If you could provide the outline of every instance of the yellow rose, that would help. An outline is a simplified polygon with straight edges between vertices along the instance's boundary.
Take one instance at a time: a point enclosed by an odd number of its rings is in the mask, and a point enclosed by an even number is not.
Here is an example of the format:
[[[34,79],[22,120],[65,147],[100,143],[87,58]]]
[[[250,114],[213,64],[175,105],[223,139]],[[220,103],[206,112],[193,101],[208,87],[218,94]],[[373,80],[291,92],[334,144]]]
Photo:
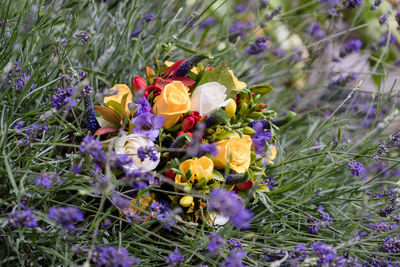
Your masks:
[[[229,72],[231,75],[234,83],[235,89],[239,90],[243,89],[247,87],[247,84],[244,82],[238,80],[234,74],[232,70],[229,70]]]
[[[125,110],[128,114],[130,112],[128,106],[128,104],[133,102],[132,95],[132,93],[130,89],[127,85],[123,84],[117,84],[111,89],[117,90],[117,94],[110,96],[108,96],[104,97],[104,102],[107,106],[107,102],[111,100],[113,100],[121,104],[122,98],[125,94],[129,94],[128,95],[125,106]]]
[[[188,112],[190,109],[190,103],[189,90],[182,82],[178,81],[173,81],[165,86],[160,95],[157,96],[154,100],[153,113],[157,115],[161,115],[165,116],[164,127],[169,128],[173,127],[182,117],[184,113]]]
[[[190,170],[191,172],[191,176],[189,179],[192,183],[196,180],[199,180],[204,177],[209,181],[212,177],[212,172],[214,168],[214,166],[213,161],[209,158],[205,156],[203,156],[199,158],[190,159],[185,161],[180,164],[180,169],[184,175],[185,174]],[[175,179],[175,183],[179,184],[183,186],[186,186],[185,178],[181,175],[176,175]]]
[[[220,169],[224,169],[228,161],[230,164],[230,169],[234,170],[237,173],[243,173],[249,168],[251,159],[251,149],[252,141],[249,135],[244,135],[241,139],[237,134],[229,139],[216,142],[218,152],[213,161],[216,168]]]

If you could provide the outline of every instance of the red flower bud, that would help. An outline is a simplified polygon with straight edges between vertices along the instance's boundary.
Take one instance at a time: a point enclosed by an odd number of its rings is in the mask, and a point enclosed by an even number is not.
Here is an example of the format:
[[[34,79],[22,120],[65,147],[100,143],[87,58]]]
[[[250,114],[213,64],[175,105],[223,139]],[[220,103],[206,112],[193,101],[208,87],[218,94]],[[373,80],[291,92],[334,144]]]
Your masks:
[[[254,186],[254,182],[249,180],[250,181],[248,181],[244,183],[236,184],[236,188],[240,190],[247,190],[253,187]]]
[[[185,131],[189,131],[194,128],[196,124],[197,124],[201,117],[197,111],[193,111],[193,112],[184,118],[182,122],[182,130]]]
[[[174,173],[174,172],[170,170],[166,170],[164,176],[165,176],[170,179],[174,181],[175,179],[176,173]]]
[[[133,89],[137,92],[141,90],[145,90],[147,88],[147,84],[145,80],[141,77],[137,76],[135,76],[132,81],[132,85]]]
[[[182,131],[178,132],[177,136],[179,136],[183,134],[187,134],[192,138],[193,138],[193,134],[190,132],[189,132]]]

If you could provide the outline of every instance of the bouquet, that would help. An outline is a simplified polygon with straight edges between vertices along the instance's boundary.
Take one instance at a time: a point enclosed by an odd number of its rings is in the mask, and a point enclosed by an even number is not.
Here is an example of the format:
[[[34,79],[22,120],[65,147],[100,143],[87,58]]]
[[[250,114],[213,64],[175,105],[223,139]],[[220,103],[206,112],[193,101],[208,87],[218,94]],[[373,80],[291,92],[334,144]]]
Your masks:
[[[93,106],[89,90],[84,91],[86,112],[88,127],[93,136],[85,137],[80,146],[80,152],[89,155],[96,164],[100,179],[109,179],[115,177],[118,188],[127,193],[113,192],[111,200],[126,216],[141,221],[146,221],[153,217],[165,223],[167,219],[176,218],[188,222],[204,221],[212,225],[225,224],[229,219],[237,227],[249,227],[250,212],[242,208],[244,201],[253,197],[257,199],[257,192],[268,192],[268,174],[265,169],[272,164],[277,154],[277,130],[296,115],[292,112],[277,121],[275,111],[269,110],[267,104],[259,103],[273,88],[267,84],[249,86],[236,78],[233,72],[225,64],[215,67],[205,66],[199,61],[212,58],[207,52],[176,62],[165,61],[162,66],[154,68],[146,67],[146,79],[137,76],[132,79],[132,90],[126,84],[116,84],[104,98],[104,105]],[[105,156],[106,151],[110,152],[111,157]],[[101,145],[99,140],[97,136],[103,141]]]

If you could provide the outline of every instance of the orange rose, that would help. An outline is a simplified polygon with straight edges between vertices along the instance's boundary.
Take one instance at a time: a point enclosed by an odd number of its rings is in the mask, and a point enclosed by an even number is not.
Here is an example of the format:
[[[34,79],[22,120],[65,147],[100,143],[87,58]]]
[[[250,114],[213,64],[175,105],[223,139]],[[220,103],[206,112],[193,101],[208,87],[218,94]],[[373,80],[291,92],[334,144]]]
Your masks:
[[[165,116],[164,127],[169,128],[173,127],[182,117],[184,113],[188,112],[190,109],[190,98],[188,93],[189,89],[180,81],[173,81],[165,86],[160,95],[157,96],[154,100],[153,113],[157,115],[161,115]]]

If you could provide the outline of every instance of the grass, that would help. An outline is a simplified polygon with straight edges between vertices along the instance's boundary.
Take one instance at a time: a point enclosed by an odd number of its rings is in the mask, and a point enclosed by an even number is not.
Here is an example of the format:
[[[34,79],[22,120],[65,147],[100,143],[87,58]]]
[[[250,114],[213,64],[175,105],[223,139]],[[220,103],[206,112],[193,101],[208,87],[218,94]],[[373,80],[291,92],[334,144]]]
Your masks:
[[[270,264],[265,257],[275,255],[278,259],[290,252],[300,243],[308,245],[310,254],[312,244],[319,241],[332,245],[339,252],[372,265],[373,253],[398,263],[398,255],[377,251],[386,237],[398,233],[398,229],[383,231],[371,230],[367,223],[399,223],[393,215],[383,218],[378,213],[390,203],[387,198],[375,198],[374,194],[399,185],[394,171],[399,165],[398,151],[394,150],[379,161],[383,168],[376,168],[374,157],[380,144],[397,131],[393,123],[398,116],[398,94],[397,83],[389,94],[371,93],[363,85],[349,84],[340,88],[341,96],[324,102],[321,97],[329,91],[327,84],[330,72],[323,63],[329,59],[325,52],[327,43],[343,44],[351,36],[361,36],[366,45],[379,37],[368,35],[376,26],[377,15],[369,12],[366,4],[355,11],[343,11],[343,21],[349,25],[344,31],[336,31],[333,20],[329,22],[317,1],[300,1],[297,7],[290,1],[272,1],[273,7],[255,6],[243,13],[235,14],[231,1],[108,1],[76,1],[8,0],[0,2],[0,19],[5,23],[0,28],[0,78],[4,81],[16,61],[21,61],[20,68],[31,75],[21,92],[0,83],[1,136],[0,141],[0,175],[2,179],[0,186],[0,239],[3,244],[0,253],[0,263],[5,266],[71,265],[89,262],[94,246],[124,246],[145,266],[163,266],[167,255],[176,248],[185,256],[184,265],[190,266],[204,263],[211,266],[220,264],[229,253],[227,249],[214,259],[207,252],[208,235],[215,230],[226,239],[233,238],[241,241],[248,255],[243,261],[248,266],[261,266]],[[51,97],[57,89],[67,87],[66,81],[61,75],[70,75],[76,82],[80,69],[89,72],[87,83],[99,94],[116,83],[129,84],[134,75],[144,76],[144,66],[154,66],[166,60],[177,60],[188,57],[199,51],[209,51],[215,58],[206,64],[214,66],[226,62],[242,80],[251,83],[270,82],[277,90],[269,95],[265,102],[282,116],[294,108],[298,115],[292,123],[279,129],[278,159],[267,171],[267,175],[275,178],[277,183],[269,193],[257,193],[257,199],[249,201],[248,206],[255,214],[249,230],[235,230],[230,224],[214,229],[205,224],[194,227],[180,223],[170,232],[153,220],[142,224],[129,223],[111,203],[108,193],[94,194],[91,185],[91,167],[79,155],[77,148],[87,131],[84,119],[84,108],[80,95],[76,95],[76,106],[68,113],[53,112]],[[290,60],[296,53],[291,46],[285,58],[277,58],[269,51],[263,56],[248,56],[243,49],[264,31],[272,38],[271,48],[285,45],[285,40],[277,41],[282,29],[277,26],[285,26],[290,36],[299,36],[305,41],[296,46],[307,48],[310,56],[298,64]],[[79,207],[85,214],[85,220],[80,225],[82,232],[76,235],[65,234],[47,216],[50,207],[68,205]],[[280,2],[285,10],[264,28],[258,28],[247,33],[246,39],[230,42],[229,26],[239,20],[255,19],[259,24]],[[378,90],[392,70],[391,63],[399,51],[388,44],[370,59],[374,76]],[[8,223],[7,215],[26,199],[39,221],[40,228],[14,227]],[[308,215],[319,221],[318,205],[322,205],[333,219],[333,223],[319,229],[318,235],[308,233]],[[34,181],[42,172],[56,171],[65,182],[60,186],[47,190],[35,185]],[[316,42],[307,39],[305,30],[316,19],[327,24],[331,23],[327,37]],[[363,129],[362,124],[367,116],[364,111],[352,111],[353,99],[362,99],[368,106],[377,106],[371,126]],[[350,158],[362,162],[368,168],[368,179],[352,176],[347,165]],[[45,121],[50,129],[37,134],[27,147],[19,142],[28,138],[23,131],[37,123],[41,128]],[[146,12],[154,12],[156,20],[144,24],[141,32],[136,38],[131,35]],[[209,16],[216,17],[216,25],[200,31],[197,26]],[[87,31],[92,36],[85,45],[73,35],[80,31]],[[74,174],[71,169],[72,164],[83,164],[82,174]],[[73,245],[86,246],[88,251],[76,253],[72,251]],[[21,131],[10,126],[19,120],[25,124]],[[106,217],[112,220],[112,225],[105,229],[101,224]],[[309,265],[316,265],[317,260],[309,257]],[[297,94],[302,97],[300,103],[295,102]],[[360,237],[360,232],[366,232],[366,236]],[[312,76],[317,72],[319,80]],[[191,21],[185,24],[186,19],[191,17]]]

